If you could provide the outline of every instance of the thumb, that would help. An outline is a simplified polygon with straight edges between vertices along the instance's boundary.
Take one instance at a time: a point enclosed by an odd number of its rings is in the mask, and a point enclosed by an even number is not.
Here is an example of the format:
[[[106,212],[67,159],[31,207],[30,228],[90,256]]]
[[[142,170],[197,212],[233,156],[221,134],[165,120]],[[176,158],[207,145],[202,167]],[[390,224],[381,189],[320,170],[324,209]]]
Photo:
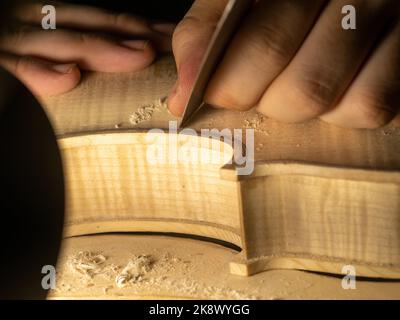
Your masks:
[[[78,85],[81,77],[80,72],[76,64],[61,64],[30,57],[23,57],[2,53],[0,56],[0,65],[25,84],[30,91],[37,96],[48,96],[60,94],[69,91]]]
[[[168,105],[170,112],[179,117],[183,112],[196,78],[201,62],[213,33],[220,18],[224,10],[228,0],[196,0],[191,8],[183,19],[176,28],[173,37],[173,51],[176,63],[178,74],[178,79],[168,99]]]

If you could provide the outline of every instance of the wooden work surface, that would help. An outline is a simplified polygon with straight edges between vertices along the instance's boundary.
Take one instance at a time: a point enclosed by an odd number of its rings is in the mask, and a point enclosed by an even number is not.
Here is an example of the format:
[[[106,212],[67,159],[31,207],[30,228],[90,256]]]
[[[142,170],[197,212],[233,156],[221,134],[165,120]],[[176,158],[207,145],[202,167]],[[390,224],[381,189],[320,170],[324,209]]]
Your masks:
[[[56,290],[52,291],[49,298],[54,299],[207,299],[400,299],[400,282],[380,282],[357,280],[355,290],[344,290],[341,285],[342,278],[292,270],[276,270],[262,273],[246,278],[229,274],[227,263],[238,253],[233,250],[216,244],[197,240],[160,236],[126,235],[101,235],[64,239],[58,270],[59,274]],[[148,255],[152,261],[149,270],[143,274],[142,278],[120,289],[115,282],[116,275],[123,269],[132,258],[141,255]],[[77,271],[71,263],[74,257],[80,251],[103,254],[106,260],[102,266],[104,271],[110,264],[115,268],[110,272],[105,271],[91,277]]]
[[[244,285],[249,284],[253,290],[240,286],[248,296],[261,289],[260,298],[276,298],[336,297],[341,298],[398,297],[392,293],[400,289],[398,282],[366,282],[361,284],[372,291],[343,291],[337,279],[298,271],[276,271],[276,269],[298,269],[340,274],[342,265],[350,264],[357,267],[358,275],[377,278],[400,279],[400,129],[390,127],[374,130],[354,130],[338,128],[317,120],[302,124],[283,124],[259,115],[253,111],[239,113],[206,108],[190,126],[197,130],[205,128],[255,129],[255,173],[248,177],[238,177],[234,168],[224,166],[184,165],[155,166],[146,163],[146,142],[144,135],[149,129],[158,128],[167,129],[169,121],[176,120],[167,110],[163,101],[177,77],[172,58],[166,56],[144,71],[133,74],[85,74],[81,85],[70,93],[44,100],[43,104],[58,136],[64,162],[67,195],[66,236],[79,236],[109,232],[171,232],[210,237],[232,243],[244,249],[240,254],[229,251],[214,251],[213,246],[204,247],[205,255],[221,254],[227,276],[236,279],[233,274],[254,276],[238,281]],[[303,283],[303,279],[312,279],[310,287],[328,286],[335,288],[332,295],[317,290],[309,295],[301,293],[309,285]],[[276,279],[286,276],[296,289],[292,291],[280,288]],[[79,247],[89,237],[64,240]],[[146,110],[152,111],[139,121],[132,122]],[[68,295],[82,297],[86,289]],[[254,280],[265,277],[266,287]],[[253,275],[265,270],[274,270],[260,275]],[[129,293],[122,296],[137,297]],[[147,296],[158,295],[150,292]]]

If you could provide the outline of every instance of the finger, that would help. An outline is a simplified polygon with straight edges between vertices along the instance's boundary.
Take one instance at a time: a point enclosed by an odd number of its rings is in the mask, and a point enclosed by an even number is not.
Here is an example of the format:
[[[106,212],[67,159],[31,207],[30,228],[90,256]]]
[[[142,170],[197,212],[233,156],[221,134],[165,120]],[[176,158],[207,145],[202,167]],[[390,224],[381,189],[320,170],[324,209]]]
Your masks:
[[[67,92],[77,86],[80,81],[80,72],[76,64],[57,64],[47,61],[26,57],[21,57],[2,53],[0,56],[0,65],[11,73],[22,82],[37,96],[48,96],[55,95]]]
[[[228,0],[197,0],[193,5],[184,18],[178,25],[173,36],[173,50],[178,71],[178,80],[168,99],[169,110],[174,114],[178,116],[182,114],[192,88],[203,57],[207,48],[208,44]]]
[[[395,127],[400,127],[400,114],[399,112],[393,120],[392,119],[391,125],[393,125]]]
[[[176,26],[177,25],[169,23],[161,22],[155,22],[151,24],[151,28],[156,31],[160,33],[169,36],[173,37],[172,36],[175,30]]]
[[[118,42],[95,34],[74,32],[61,29],[53,30],[43,30],[36,28],[22,28],[16,32],[7,34],[0,39],[0,49],[22,56],[33,56],[53,61],[62,62],[77,62],[80,67],[86,70],[105,72],[127,72],[136,71],[144,68],[150,64],[155,58],[155,53],[148,41],[140,40],[131,40]]]
[[[300,46],[310,29],[325,1],[317,0],[303,0],[299,1],[285,0],[277,0],[273,1],[259,1],[253,8],[251,13],[244,22],[242,27],[233,40],[223,60],[209,85],[206,95],[206,103],[222,107],[243,110],[249,109],[257,104],[265,90],[277,75],[286,67]]]
[[[372,49],[379,35],[384,27],[392,5],[386,0],[373,1],[353,0],[330,1],[305,42],[289,65],[272,84],[261,100],[259,106],[259,111],[266,115],[281,121],[292,122],[301,122],[319,116],[334,106],[344,93]],[[353,5],[357,11],[357,30],[343,30],[341,21],[343,17],[342,8],[346,5]]]
[[[174,32],[176,28],[176,24],[157,22],[151,24],[152,31],[153,30],[157,32],[158,33],[154,33],[149,36],[149,38],[155,46],[158,51],[163,52],[171,52],[172,50],[172,37]]]
[[[400,109],[400,23],[389,34],[384,40],[378,49],[373,53],[365,66],[336,108],[321,117],[325,121],[334,124],[346,127],[359,128],[375,128],[383,126],[393,120]]]
[[[130,14],[111,12],[105,9],[88,6],[61,3],[55,5],[57,27],[70,28],[80,30],[114,33],[127,37],[151,40],[157,50],[164,51],[171,51],[171,29],[174,29],[175,25],[170,23],[164,23],[160,28],[160,23],[151,24],[144,18]],[[14,14],[16,18],[26,23],[32,24],[39,27],[43,18],[42,8],[46,4],[37,3],[35,4],[27,4],[19,7]]]

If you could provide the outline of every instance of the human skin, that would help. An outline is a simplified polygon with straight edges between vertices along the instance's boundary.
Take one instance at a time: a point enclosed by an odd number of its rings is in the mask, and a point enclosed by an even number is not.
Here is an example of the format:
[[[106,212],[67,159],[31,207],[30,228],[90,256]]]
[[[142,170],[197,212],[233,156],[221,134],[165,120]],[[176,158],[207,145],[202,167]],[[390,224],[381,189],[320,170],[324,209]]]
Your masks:
[[[81,70],[105,72],[132,72],[140,70],[148,66],[154,61],[157,52],[170,51],[171,47],[171,38],[175,25],[161,22],[153,23],[141,17],[123,13],[114,13],[95,7],[59,3],[55,4],[56,12],[56,30],[44,30],[41,23],[44,16],[42,12],[43,4],[26,3],[16,7],[10,14],[10,22],[0,35],[0,66],[7,70],[20,80],[37,96],[47,96],[60,94],[69,91],[79,84],[81,77]]]
[[[399,125],[400,93],[400,0],[254,0],[253,6],[234,36],[222,60],[209,83],[204,100],[213,106],[242,111],[255,108],[264,115],[284,122],[295,123],[317,118],[342,127],[359,128],[377,128],[392,122]],[[228,0],[196,0],[184,19],[179,23],[173,36],[173,49],[178,71],[178,80],[168,100],[169,110],[176,115],[181,115],[187,101],[207,45]],[[342,29],[342,8],[347,5],[353,5],[357,11],[357,30]]]

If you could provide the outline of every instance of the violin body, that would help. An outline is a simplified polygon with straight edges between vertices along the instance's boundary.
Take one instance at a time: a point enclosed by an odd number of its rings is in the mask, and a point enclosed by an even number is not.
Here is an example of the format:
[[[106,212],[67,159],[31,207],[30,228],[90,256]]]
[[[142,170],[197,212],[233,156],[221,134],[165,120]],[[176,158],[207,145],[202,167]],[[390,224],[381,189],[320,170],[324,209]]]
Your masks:
[[[226,271],[234,275],[251,276],[263,271],[280,269],[303,270],[343,275],[343,267],[352,265],[360,277],[400,279],[400,130],[393,127],[374,130],[354,130],[335,127],[317,120],[302,124],[284,124],[262,116],[253,111],[236,112],[206,107],[193,120],[189,127],[199,134],[182,136],[179,132],[170,132],[171,122],[178,120],[168,113],[163,100],[168,94],[177,77],[172,57],[164,56],[146,70],[132,74],[85,74],[81,86],[69,93],[41,101],[56,131],[64,165],[66,190],[65,237],[116,232],[140,232],[184,234],[189,237],[198,236],[225,242],[241,248],[241,252],[231,256]],[[221,140],[201,145],[205,138],[200,135],[201,129],[230,130],[254,129],[254,169],[250,175],[240,175],[240,166],[231,161],[235,154],[232,145]],[[176,140],[179,145],[202,146],[202,155],[219,155],[219,161],[211,163],[177,161],[149,162],[149,150],[157,138],[168,151]],[[241,143],[246,144],[245,136]]]

